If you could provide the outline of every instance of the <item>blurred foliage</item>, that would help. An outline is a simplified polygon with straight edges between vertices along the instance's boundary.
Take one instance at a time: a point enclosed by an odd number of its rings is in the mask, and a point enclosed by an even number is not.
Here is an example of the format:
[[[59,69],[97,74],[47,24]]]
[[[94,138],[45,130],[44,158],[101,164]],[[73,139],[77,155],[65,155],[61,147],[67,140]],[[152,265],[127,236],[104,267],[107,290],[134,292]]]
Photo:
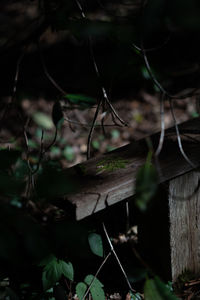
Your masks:
[[[72,264],[69,261],[68,263],[62,260],[56,258],[56,257],[52,255],[46,259],[40,263],[41,264],[39,265],[44,267],[42,276],[43,286],[43,287],[45,291],[51,288],[52,287],[60,280],[62,276],[64,276],[70,280],[73,281],[74,277],[74,272]]]
[[[171,291],[171,287],[168,287],[170,286],[164,284],[158,277],[153,278],[155,279],[147,279],[145,283],[144,290],[144,294],[145,300],[153,300],[151,299],[158,300],[178,300],[178,299]]]
[[[146,211],[149,206],[151,202],[151,201],[155,195],[158,187],[158,176],[157,171],[155,167],[152,163],[151,161],[152,157],[152,152],[149,152],[147,158],[146,163],[138,170],[136,178],[136,184],[135,191],[136,195],[135,198],[135,202],[137,206],[141,211]]]

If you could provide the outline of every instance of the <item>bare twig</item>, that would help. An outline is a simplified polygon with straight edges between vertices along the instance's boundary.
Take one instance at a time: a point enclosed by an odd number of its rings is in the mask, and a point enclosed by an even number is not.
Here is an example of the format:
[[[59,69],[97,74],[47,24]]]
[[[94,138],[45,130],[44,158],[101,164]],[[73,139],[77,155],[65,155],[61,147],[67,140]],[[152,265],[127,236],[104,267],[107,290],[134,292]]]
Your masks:
[[[101,89],[103,97],[103,99],[106,103],[108,106],[114,120],[114,117],[120,121],[120,123],[126,126],[128,125],[123,121],[115,110],[110,101],[107,94],[105,87],[101,84]],[[92,135],[94,130],[96,121],[98,116],[99,111],[102,104],[102,99],[98,104],[93,120],[90,130],[88,138],[87,147],[87,159],[91,158],[90,157],[90,151]],[[88,38],[90,52],[92,60],[96,75],[100,83],[100,79],[101,77],[99,71],[94,54],[93,50],[92,41],[91,37]],[[80,3],[78,0],[75,0],[76,3],[81,13],[82,18],[86,20],[86,16]],[[102,122],[102,127],[103,125],[103,120]]]
[[[176,132],[178,144],[180,151],[183,156],[188,163],[189,164],[193,167],[191,168],[196,168],[196,166],[188,157],[184,151],[183,146],[182,148],[182,143],[180,135],[178,126],[174,112],[173,106],[173,102],[171,98],[170,99],[170,106],[171,112],[173,119]]]
[[[36,169],[32,171],[32,175],[36,174],[38,171],[44,154],[44,145],[43,141],[44,137],[44,130],[42,130],[40,145],[40,152],[38,161]]]
[[[115,109],[112,105],[108,97],[105,87],[102,85],[101,84],[101,89],[103,97],[111,112],[115,117],[115,118],[119,120],[119,122],[125,126],[127,126],[127,123],[123,120],[122,119],[118,114]],[[100,75],[98,67],[95,59],[92,45],[92,41],[90,37],[89,40],[90,51],[94,67],[97,77],[99,80],[99,82],[101,77]]]
[[[93,120],[92,125],[89,132],[87,143],[87,159],[89,159],[90,158],[91,144],[92,137],[95,126],[95,125],[98,115],[102,102],[103,101],[99,100],[95,113]]]
[[[86,19],[86,16],[80,3],[78,0],[75,0],[78,7],[81,13],[82,17],[82,18]]]
[[[198,88],[194,88],[192,92],[189,92],[185,94],[187,95],[183,95],[175,96],[177,95],[172,95],[166,90],[165,89],[155,76],[154,73],[153,73],[147,57],[146,52],[146,51],[143,46],[143,43],[141,43],[141,48],[139,48],[143,56],[143,57],[145,64],[145,65],[150,76],[155,85],[157,86],[159,90],[169,98],[172,99],[179,99],[179,100],[187,98],[193,96],[198,96],[200,92],[196,93],[194,93],[200,89]],[[133,44],[134,48],[138,50],[138,48],[137,46]]]
[[[68,93],[65,90],[60,87],[60,86],[53,78],[49,73],[47,69],[43,55],[39,42],[38,41],[37,45],[40,56],[41,61],[44,72],[46,76],[49,80],[59,92],[61,92],[62,95],[66,95]]]
[[[159,143],[156,151],[155,154],[157,156],[159,155],[162,149],[164,140],[165,132],[165,128],[164,111],[164,100],[165,94],[163,94],[161,95],[160,106],[160,115],[161,127],[161,131],[159,141]]]
[[[43,155],[55,144],[57,137],[58,133],[58,129],[56,125],[54,136],[53,139],[49,145],[44,149],[43,154]]]
[[[92,126],[92,124],[83,123],[69,119],[70,118],[66,117],[63,119],[68,122],[69,123],[70,123],[84,127],[87,127],[91,128]],[[112,127],[114,126],[121,127],[121,125],[117,124],[103,124],[103,127]],[[95,124],[94,126],[95,128],[98,127],[102,127],[102,124]],[[102,122],[102,121],[104,118],[100,121]]]
[[[13,102],[14,99],[16,94],[18,81],[19,75],[20,65],[24,57],[25,53],[24,50],[20,55],[17,62],[16,71],[14,81],[13,90],[12,97],[11,101]]]
[[[112,251],[110,251],[105,258],[101,264],[95,275],[92,280],[87,290],[81,300],[84,300],[88,294],[93,284],[99,273],[105,264],[108,259],[111,255]]]
[[[111,251],[114,255],[117,261],[124,276],[128,285],[129,289],[134,293],[136,293],[136,290],[133,289],[130,283],[127,275],[117,255],[112,244],[108,234],[104,223],[101,225],[103,225],[103,229],[107,239],[110,246]]]
[[[170,39],[170,34],[163,43],[157,46],[150,48],[145,48],[144,51],[147,52],[151,52],[156,51],[162,48],[168,43]],[[142,48],[138,47],[135,43],[132,43],[132,46],[137,50],[142,53]]]
[[[111,111],[114,115],[123,125],[127,126],[126,122],[123,121],[115,110],[110,101],[107,94],[105,87],[101,84],[101,90],[104,98],[107,104]],[[88,39],[90,52],[96,74],[99,81],[100,83],[100,79],[101,77],[99,71],[94,54],[92,43],[92,40],[90,36]],[[85,19],[86,19],[86,16],[80,3],[78,0],[75,0],[79,9],[81,13],[82,18]]]
[[[141,48],[142,49],[141,53],[142,53],[145,64],[145,65],[150,76],[155,85],[157,86],[162,93],[167,95],[170,99],[172,97],[163,87],[157,79],[153,73],[148,60],[145,50],[143,49],[143,45]]]

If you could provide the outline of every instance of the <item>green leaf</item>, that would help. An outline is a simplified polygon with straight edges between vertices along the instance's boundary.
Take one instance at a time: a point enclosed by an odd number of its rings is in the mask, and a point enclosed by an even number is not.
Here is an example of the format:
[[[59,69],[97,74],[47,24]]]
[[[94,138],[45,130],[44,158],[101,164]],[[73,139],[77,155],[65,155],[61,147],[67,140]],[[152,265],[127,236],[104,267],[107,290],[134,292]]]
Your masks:
[[[113,139],[117,140],[120,136],[120,134],[119,130],[114,129],[114,130],[111,131],[111,135]]]
[[[93,280],[93,285],[99,287],[103,287],[104,286],[96,277],[95,280],[93,275],[87,275],[84,280],[84,282],[88,285],[90,285]]]
[[[62,267],[62,274],[67,278],[71,280],[75,279],[74,278],[74,271],[73,266],[71,262],[66,263],[65,261],[61,260],[59,261],[60,265],[61,269]]]
[[[143,211],[147,209],[149,203],[155,194],[157,190],[158,183],[158,179],[157,172],[155,168],[152,164],[151,161],[152,154],[153,153],[149,152],[146,162],[138,171],[136,178],[136,189],[135,187],[136,195],[135,202],[139,209]]]
[[[50,260],[47,261],[49,262],[45,265],[42,276],[43,286],[44,290],[47,290],[55,285],[60,279],[62,275],[63,275],[68,278],[68,279],[73,280],[74,270],[73,272],[73,267],[71,263],[66,263],[65,261],[57,259],[56,257],[52,255]]]
[[[61,122],[62,124],[64,119],[63,116],[64,116],[63,113],[61,106],[59,101],[56,101],[53,106],[52,113],[52,118],[53,122],[56,127],[59,125],[61,125]]]
[[[54,156],[60,156],[61,155],[61,151],[60,147],[54,146],[53,145],[50,149],[51,155]]]
[[[47,272],[46,271],[42,273],[42,278],[43,288],[45,291],[51,288],[56,282],[53,281],[52,283],[51,280],[50,281],[47,275]]]
[[[104,291],[101,287],[97,286],[96,287],[92,286],[90,290],[92,297],[93,300],[104,300],[106,299]]]
[[[38,144],[36,143],[37,142],[31,139],[29,139],[28,142],[29,147],[32,148],[37,149],[38,148]]]
[[[95,98],[94,100],[94,98],[79,94],[68,94],[63,97],[66,98],[70,103],[82,106],[84,108],[88,108],[96,104],[97,102]]]
[[[90,275],[86,276],[86,277],[84,281],[89,287],[92,282],[92,285],[90,289],[90,290],[93,300],[105,300],[105,295],[104,291],[102,287],[103,287],[103,285],[96,277],[95,279],[93,275]]]
[[[100,144],[98,140],[93,140],[92,143],[93,148],[97,150],[100,148]]]
[[[66,146],[64,150],[63,149],[63,154],[68,161],[72,161],[75,157],[74,151],[73,147],[69,146]]]
[[[145,283],[144,290],[144,292],[145,300],[178,300],[178,298],[174,295],[173,295],[168,287],[157,277],[153,278],[155,279],[147,279]]]
[[[37,125],[43,128],[44,129],[48,130],[52,129],[54,124],[53,123],[51,119],[47,114],[41,112],[37,112],[33,114],[33,119]]]
[[[76,293],[78,297],[78,299],[79,299],[81,300],[84,296],[87,289],[87,285],[85,283],[81,282],[79,282],[76,286]]]
[[[103,257],[103,246],[102,239],[100,235],[95,233],[91,233],[90,235],[89,233],[88,239],[91,250],[94,254],[99,256],[102,257]]]

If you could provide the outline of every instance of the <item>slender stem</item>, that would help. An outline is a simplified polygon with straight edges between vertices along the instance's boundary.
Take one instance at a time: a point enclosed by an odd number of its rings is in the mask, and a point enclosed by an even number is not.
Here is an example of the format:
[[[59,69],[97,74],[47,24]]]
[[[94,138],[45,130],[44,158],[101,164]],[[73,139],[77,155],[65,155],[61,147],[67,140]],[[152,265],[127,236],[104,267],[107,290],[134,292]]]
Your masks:
[[[174,112],[173,103],[172,99],[168,100],[170,101],[170,106],[171,112],[173,119],[176,132],[178,144],[180,151],[183,156],[188,163],[189,164],[193,167],[191,168],[196,168],[196,166],[188,157],[184,151],[182,144],[181,138],[180,135],[178,126]]]
[[[95,275],[92,280],[87,290],[81,300],[84,300],[88,294],[93,284],[99,273],[105,264],[108,259],[111,255],[112,251],[110,251],[105,258],[101,264]]]
[[[110,248],[116,259],[124,276],[128,285],[129,289],[134,293],[136,293],[136,290],[133,289],[130,283],[127,275],[117,255],[112,244],[108,234],[104,223],[101,225],[103,225],[103,229],[107,239],[110,246]]]
[[[41,52],[41,48],[38,41],[37,45],[39,52],[42,65],[44,72],[46,76],[49,80],[54,86],[57,90],[61,92],[62,95],[66,95],[68,93],[63,89],[61,88],[59,84],[55,81],[48,71],[46,66],[42,51]]]
[[[90,157],[91,148],[91,144],[92,136],[94,131],[95,125],[98,115],[102,102],[103,101],[99,100],[95,113],[93,120],[92,125],[89,132],[87,144],[87,159],[91,158]]]
[[[164,141],[165,132],[165,128],[164,111],[164,100],[165,94],[162,94],[160,102],[160,115],[161,127],[161,131],[159,141],[158,147],[155,153],[155,154],[157,157],[160,153],[162,149]]]

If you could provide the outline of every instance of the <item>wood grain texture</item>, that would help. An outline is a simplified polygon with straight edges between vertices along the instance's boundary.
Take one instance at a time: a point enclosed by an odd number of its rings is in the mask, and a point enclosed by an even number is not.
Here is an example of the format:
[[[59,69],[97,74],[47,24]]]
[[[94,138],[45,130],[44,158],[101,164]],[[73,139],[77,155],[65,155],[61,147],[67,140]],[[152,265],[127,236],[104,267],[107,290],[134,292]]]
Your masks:
[[[134,195],[136,175],[138,170],[145,162],[148,151],[146,139],[141,139],[128,145],[85,162],[69,169],[69,171],[74,173],[74,180],[80,182],[80,187],[76,194],[66,195],[65,200],[73,206],[75,211],[76,219],[79,220],[118,202],[126,199]],[[180,152],[174,128],[167,130],[163,149],[159,157],[159,168],[161,171],[159,179],[160,183],[170,180],[180,175],[187,173],[193,169],[191,165],[184,159]],[[200,166],[200,157],[199,153],[200,143],[200,130],[198,134],[198,128],[200,128],[200,118],[195,118],[180,125],[180,130],[182,134],[182,142],[185,152],[196,167]],[[121,160],[124,161],[124,166],[111,170],[106,170],[105,166],[106,162],[117,162]],[[150,138],[154,149],[156,149],[158,144],[160,134],[158,133],[148,137]]]
[[[200,171],[192,171],[170,181],[169,188],[169,205],[170,227],[171,260],[172,276],[174,282],[180,274],[187,270],[189,270],[195,273],[200,273],[200,185]]]

